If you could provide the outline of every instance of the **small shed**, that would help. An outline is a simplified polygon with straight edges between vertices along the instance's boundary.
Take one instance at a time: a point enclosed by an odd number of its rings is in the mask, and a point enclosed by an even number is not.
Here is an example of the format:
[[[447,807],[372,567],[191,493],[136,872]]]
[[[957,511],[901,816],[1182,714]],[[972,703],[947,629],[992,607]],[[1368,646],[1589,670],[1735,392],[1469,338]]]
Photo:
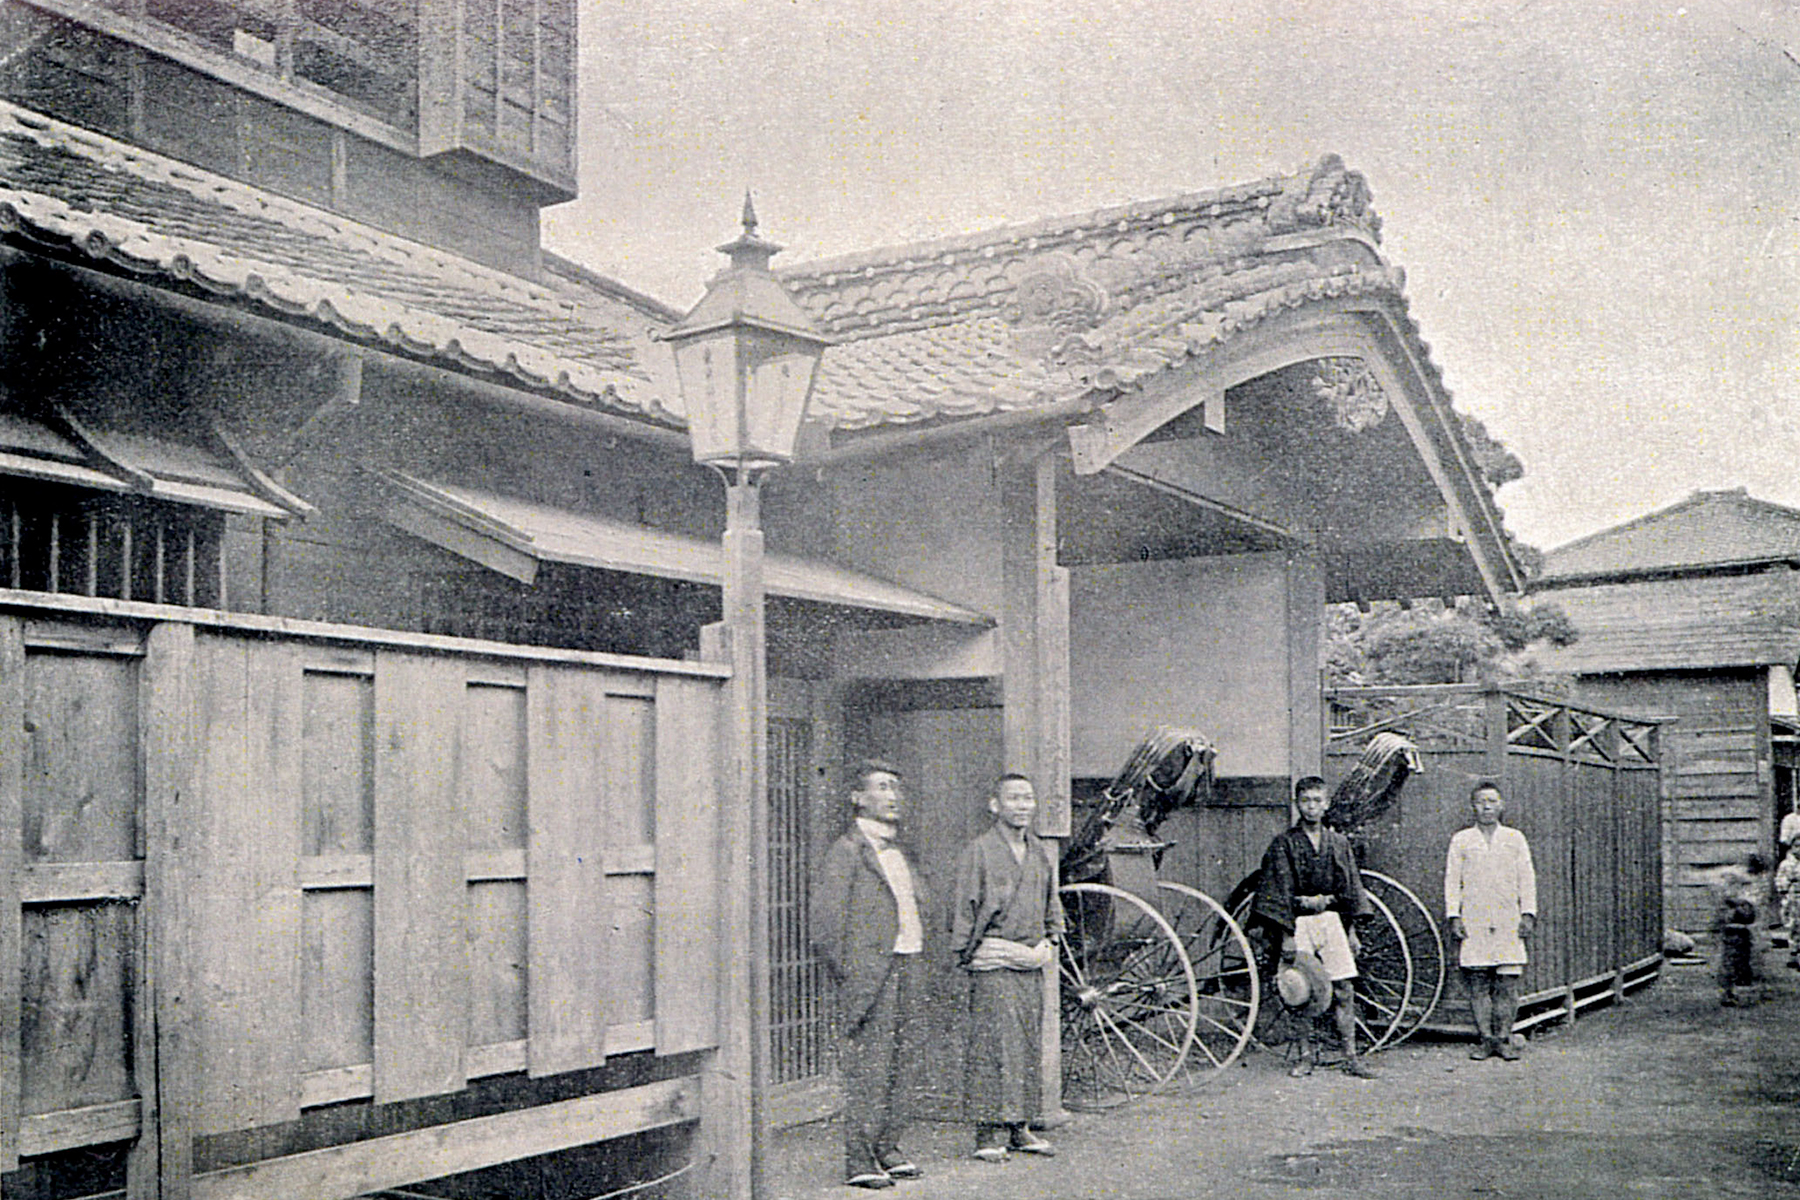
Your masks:
[[[1794,807],[1800,709],[1796,703],[1794,669],[1800,650],[1800,511],[1760,500],[1739,489],[1697,492],[1682,502],[1551,550],[1532,590],[1536,600],[1558,605],[1579,629],[1579,641],[1543,656],[1544,668],[1574,677],[1574,695],[1584,702],[1672,720],[1665,729],[1669,785],[1662,818],[1665,903],[1672,927],[1701,931],[1707,923],[1706,873],[1756,851],[1772,857],[1780,817]]]

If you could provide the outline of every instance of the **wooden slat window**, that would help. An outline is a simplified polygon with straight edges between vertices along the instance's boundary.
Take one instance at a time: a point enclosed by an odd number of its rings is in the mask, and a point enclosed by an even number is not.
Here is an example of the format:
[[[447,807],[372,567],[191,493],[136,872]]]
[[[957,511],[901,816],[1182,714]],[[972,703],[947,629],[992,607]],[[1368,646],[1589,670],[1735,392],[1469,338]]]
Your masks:
[[[769,913],[770,929],[770,1033],[772,1082],[779,1084],[820,1077],[832,1069],[831,1048],[823,1002],[826,992],[823,964],[812,949],[808,893],[812,870],[807,767],[811,760],[811,722],[802,719],[770,718],[768,726],[768,785],[770,817]]]
[[[426,95],[420,122],[421,152],[429,154],[461,150],[499,161],[557,189],[574,185],[574,101],[576,46],[576,12],[573,0],[426,0],[429,17],[420,55],[431,75],[453,82],[446,96]]]
[[[0,581],[13,588],[52,593],[141,600],[189,607],[221,607],[224,517],[210,510],[137,498],[83,493],[77,489],[37,484],[0,490]]]

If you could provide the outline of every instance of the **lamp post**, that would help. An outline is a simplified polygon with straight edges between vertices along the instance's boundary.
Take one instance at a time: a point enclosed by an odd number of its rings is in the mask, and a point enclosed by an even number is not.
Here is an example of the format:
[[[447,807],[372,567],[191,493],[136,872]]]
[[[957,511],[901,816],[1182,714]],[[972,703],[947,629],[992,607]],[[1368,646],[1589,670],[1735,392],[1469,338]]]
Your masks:
[[[727,488],[722,580],[722,647],[715,640],[706,649],[729,662],[730,768],[722,827],[726,847],[720,884],[727,899],[720,998],[723,1018],[719,1055],[723,1102],[747,1115],[747,1129],[739,1122],[715,1149],[732,1161],[748,1161],[747,1178],[728,1168],[731,1196],[760,1200],[767,1195],[765,1157],[769,1046],[767,708],[760,483],[766,472],[790,460],[826,341],[769,270],[769,260],[782,248],[758,237],[752,201],[746,193],[740,237],[718,249],[731,259],[690,312],[663,336],[673,349],[695,460],[719,471]]]

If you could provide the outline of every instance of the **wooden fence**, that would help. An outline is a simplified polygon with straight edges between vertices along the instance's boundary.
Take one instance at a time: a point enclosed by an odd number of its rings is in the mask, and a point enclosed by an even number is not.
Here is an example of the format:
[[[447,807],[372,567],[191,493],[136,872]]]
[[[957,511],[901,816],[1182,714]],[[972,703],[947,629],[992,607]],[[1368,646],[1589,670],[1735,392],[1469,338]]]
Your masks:
[[[1506,822],[1526,833],[1538,877],[1539,919],[1524,982],[1524,1027],[1615,997],[1655,977],[1661,966],[1662,918],[1660,803],[1662,786],[1658,725],[1519,691],[1475,685],[1348,689],[1328,692],[1327,776],[1334,782],[1351,768],[1373,734],[1392,729],[1419,744],[1424,771],[1407,782],[1396,805],[1361,832],[1364,865],[1394,876],[1417,893],[1442,921],[1445,854],[1451,835],[1471,822],[1468,797],[1475,782],[1488,778],[1500,783],[1507,802]],[[1453,978],[1433,1023],[1467,1029],[1465,997]]]
[[[537,1078],[600,1067],[609,1057],[653,1051],[656,1058],[712,1047],[717,1036],[718,808],[712,749],[723,669],[704,665],[528,648],[116,602],[0,602],[0,1024],[0,1170],[80,1147],[119,1145],[131,1195],[343,1197],[694,1118],[700,1092],[692,1070],[632,1087],[444,1125],[213,1170],[194,1156],[211,1136],[294,1122],[316,1107],[365,1100],[380,1105],[455,1094],[485,1076]]]

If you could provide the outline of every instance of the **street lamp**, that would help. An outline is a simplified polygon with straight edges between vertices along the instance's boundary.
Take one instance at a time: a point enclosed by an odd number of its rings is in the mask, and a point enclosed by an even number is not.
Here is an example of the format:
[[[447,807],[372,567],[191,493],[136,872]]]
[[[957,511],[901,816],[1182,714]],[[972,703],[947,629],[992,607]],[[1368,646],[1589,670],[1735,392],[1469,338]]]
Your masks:
[[[731,1161],[749,1161],[748,1179],[730,1170],[729,1194],[759,1200],[767,1196],[765,1099],[768,1087],[769,976],[767,746],[767,707],[760,480],[768,470],[790,461],[826,341],[769,270],[769,259],[782,248],[758,237],[752,200],[746,193],[740,237],[719,248],[731,264],[712,279],[699,303],[663,337],[672,345],[695,461],[718,469],[727,486],[727,514],[723,537],[722,630],[726,644],[707,648],[732,666],[727,692],[731,721],[731,783],[721,827],[727,849],[720,883],[727,900],[720,1000],[724,1016],[718,1077],[726,1094],[715,1098],[748,1116],[748,1129],[735,1124],[717,1147]]]
[[[827,342],[769,269],[769,259],[783,248],[756,236],[757,221],[750,197],[746,194],[741,237],[719,248],[732,262],[709,282],[706,294],[663,338],[673,346],[681,393],[687,410],[693,457],[698,462],[734,472],[741,478],[790,461],[818,365]]]

